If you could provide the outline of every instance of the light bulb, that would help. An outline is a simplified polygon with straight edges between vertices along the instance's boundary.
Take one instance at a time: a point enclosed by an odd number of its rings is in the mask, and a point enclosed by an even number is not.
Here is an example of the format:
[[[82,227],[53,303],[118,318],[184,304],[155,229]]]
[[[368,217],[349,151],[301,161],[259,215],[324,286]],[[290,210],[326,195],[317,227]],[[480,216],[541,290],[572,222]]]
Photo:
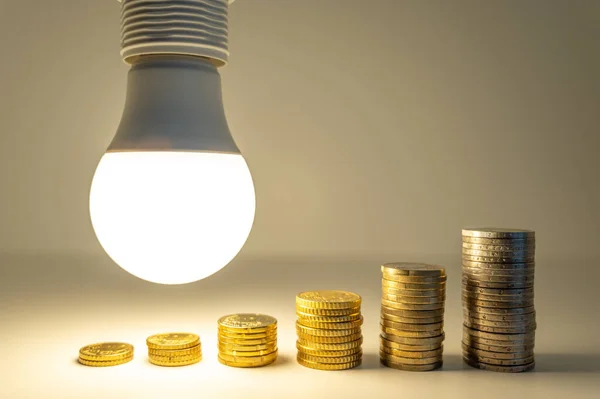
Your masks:
[[[216,68],[227,61],[227,0],[158,0],[151,2],[122,0],[122,56],[132,66],[129,72],[125,107],[117,133],[98,165],[90,190],[90,216],[97,238],[109,256],[121,267],[135,276],[153,282],[167,284],[182,284],[202,279],[218,271],[232,260],[246,241],[253,223],[255,208],[255,193],[249,169],[229,131],[222,104],[220,76]]]

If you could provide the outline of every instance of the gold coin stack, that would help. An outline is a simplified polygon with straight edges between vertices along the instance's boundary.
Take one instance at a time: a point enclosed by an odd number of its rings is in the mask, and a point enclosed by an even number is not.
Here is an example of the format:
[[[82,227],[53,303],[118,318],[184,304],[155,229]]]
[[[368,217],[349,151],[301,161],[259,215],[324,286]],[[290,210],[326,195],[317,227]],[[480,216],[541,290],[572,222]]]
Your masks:
[[[202,359],[202,355],[200,339],[198,335],[190,333],[163,333],[150,336],[146,341],[148,348],[148,355],[150,363],[160,366],[166,366],[171,367],[191,365],[197,363]]]
[[[362,336],[361,327],[363,320],[361,313],[361,296],[350,292],[329,290],[305,292],[296,295],[296,311],[298,318],[296,324],[298,339],[296,344],[298,350],[297,359],[298,363],[306,367],[322,370],[342,370],[349,369],[359,366],[362,361]]]
[[[218,359],[220,363],[233,367],[248,368],[266,366],[276,361],[278,355],[277,340],[277,320],[269,315],[241,313],[224,316],[218,320]]]
[[[104,343],[98,343],[82,347],[79,351],[79,355],[78,362],[84,365],[95,367],[103,367],[114,366],[126,363],[133,359],[133,346],[127,343],[115,342],[106,342]]]
[[[462,297],[464,320],[462,345],[464,362],[473,367],[491,371],[512,373],[529,371],[535,368],[534,349],[536,322],[536,315],[534,306],[535,232],[530,230],[493,228],[469,228],[462,230]]]
[[[440,266],[412,263],[389,263],[381,266],[382,276],[382,292],[380,350],[380,361],[383,365],[400,370],[413,371],[430,371],[440,368],[443,364],[443,343],[445,336],[443,329],[446,279],[445,269]]]

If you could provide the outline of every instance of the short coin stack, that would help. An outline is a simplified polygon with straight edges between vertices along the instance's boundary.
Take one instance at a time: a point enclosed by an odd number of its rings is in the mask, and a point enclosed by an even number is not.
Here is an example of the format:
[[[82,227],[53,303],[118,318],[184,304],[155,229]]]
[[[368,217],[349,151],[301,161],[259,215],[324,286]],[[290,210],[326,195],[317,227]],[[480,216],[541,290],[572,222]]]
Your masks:
[[[462,296],[464,320],[462,345],[464,362],[473,367],[498,372],[522,372],[531,370],[535,367],[534,350],[536,315],[534,308],[534,278],[535,232],[528,230],[488,228],[470,228],[462,230]]]
[[[446,278],[445,269],[440,266],[412,263],[389,263],[381,266],[382,276],[382,301],[381,312],[380,361],[383,365],[400,370],[413,371],[430,371],[440,368],[443,364],[443,343],[445,336],[443,329]]]
[[[243,313],[224,316],[218,320],[218,361],[226,366],[247,368],[264,366],[275,362],[278,356],[277,339],[277,320],[273,317],[267,315]]]
[[[198,335],[190,333],[163,333],[150,336],[146,341],[148,348],[148,355],[150,363],[160,366],[167,366],[171,367],[191,365],[200,362],[202,355],[200,339]]]
[[[115,342],[104,342],[85,346],[80,349],[78,361],[83,365],[95,367],[103,367],[114,366],[126,363],[133,359],[133,346],[127,343]]]
[[[330,290],[305,292],[296,295],[296,312],[298,317],[296,327],[298,337],[297,344],[298,353],[297,358],[298,363],[306,367],[321,370],[342,370],[349,369],[359,366],[362,361],[362,336],[361,327],[363,320],[361,313],[361,296],[350,292]]]

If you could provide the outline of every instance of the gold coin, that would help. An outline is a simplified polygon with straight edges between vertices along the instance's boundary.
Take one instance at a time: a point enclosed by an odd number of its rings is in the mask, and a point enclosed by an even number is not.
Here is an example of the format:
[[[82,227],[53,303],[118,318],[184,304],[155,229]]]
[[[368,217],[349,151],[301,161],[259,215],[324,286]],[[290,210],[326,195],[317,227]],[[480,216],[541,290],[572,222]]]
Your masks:
[[[331,290],[323,290],[319,291],[303,292],[297,295],[296,300],[296,306],[326,309],[339,309],[354,308],[360,306],[361,302],[361,297],[355,293],[343,291]]]
[[[252,357],[265,356],[277,351],[277,347],[270,348],[263,350],[250,351],[242,350],[243,351],[237,350],[230,350],[223,348],[219,345],[219,354],[226,355],[236,357]]]
[[[445,289],[443,288],[439,290],[407,290],[400,288],[395,288],[388,285],[384,282],[382,285],[382,292],[388,294],[395,295],[404,296],[412,298],[417,298],[417,300],[431,298],[445,298],[446,294]]]
[[[389,348],[404,351],[415,352],[428,351],[432,351],[438,349],[442,347],[442,343],[441,341],[437,343],[424,345],[409,345],[396,342],[385,339],[383,336],[380,336],[380,345]]]
[[[485,227],[480,228],[466,228],[462,229],[462,236],[470,237],[491,238],[516,239],[529,239],[535,237],[535,232],[531,230],[521,229],[503,228]]]
[[[400,336],[389,334],[384,331],[381,332],[381,337],[386,340],[406,345],[430,345],[441,344],[445,338],[445,334],[443,333],[437,336],[428,338],[422,337],[410,337]]]
[[[522,246],[535,245],[535,237],[514,239],[508,238],[494,238],[474,237],[466,236],[462,235],[462,243],[471,243],[485,245],[493,245],[516,246]]]
[[[152,358],[149,357],[149,361],[150,363],[158,366],[169,367],[178,367],[190,365],[198,363],[202,360],[202,356],[196,356],[198,357],[187,359],[189,360],[175,361],[163,361]]]
[[[96,343],[82,347],[79,351],[79,357],[82,359],[94,361],[109,361],[132,357],[134,349],[132,345],[120,342],[104,342],[102,343]]]
[[[299,345],[306,348],[310,348],[311,350],[332,351],[341,351],[352,350],[361,347],[363,342],[363,338],[361,337],[356,340],[348,342],[340,343],[322,343],[307,341],[309,340],[298,339],[297,346]]]
[[[391,354],[386,352],[380,351],[380,358],[395,363],[401,364],[422,365],[434,364],[442,361],[442,355],[438,355],[430,357],[418,358],[410,358],[398,356]]]
[[[476,341],[465,342],[463,339],[462,344],[467,345],[474,349],[478,349],[491,352],[504,353],[517,353],[530,351],[533,352],[535,345],[534,343],[530,344],[505,346],[497,346],[484,344]]]
[[[386,290],[382,290],[382,298],[396,302],[408,304],[413,304],[417,305],[426,304],[441,304],[445,303],[445,296],[431,297],[413,297],[401,295],[396,295],[388,293]]]
[[[347,356],[335,357],[313,356],[305,353],[301,351],[298,352],[297,357],[298,359],[302,359],[309,362],[318,363],[332,364],[349,363],[356,361],[362,358],[362,350],[361,350],[355,354]]]
[[[352,321],[348,322],[339,322],[335,323],[329,322],[322,322],[314,321],[307,319],[303,318],[299,318],[297,321],[300,325],[317,329],[334,330],[345,330],[359,328],[363,324],[363,320],[362,315],[359,320]]]
[[[530,331],[523,333],[508,334],[504,333],[497,333],[481,331],[470,328],[466,326],[463,326],[463,333],[476,337],[499,341],[509,341],[524,340],[533,339],[535,336],[535,331]]]
[[[223,353],[219,352],[219,358],[228,362],[239,364],[255,364],[259,365],[273,362],[278,356],[278,352],[277,350],[273,352],[266,355],[256,356],[251,357],[241,356],[236,356]]]
[[[301,357],[297,357],[297,362],[302,366],[314,369],[323,370],[342,370],[351,369],[361,365],[362,359],[357,360],[352,362],[342,364],[322,363],[313,362],[305,360]]]
[[[198,335],[190,333],[163,333],[157,334],[148,337],[146,341],[148,348],[159,349],[184,349],[198,345],[200,343],[200,339]]]
[[[218,361],[222,364],[232,367],[241,368],[253,368],[266,366],[275,362],[277,358],[278,357],[275,357],[271,360],[258,363],[242,363],[234,361],[229,361],[224,359],[219,356],[218,357]]]
[[[477,356],[470,353],[463,352],[463,358],[467,358],[468,360],[491,365],[504,366],[520,366],[529,364],[534,362],[534,356],[530,356],[518,359],[499,359],[489,358],[481,356]]]
[[[394,262],[396,263],[387,263],[381,266],[381,270],[383,273],[394,274],[402,276],[429,277],[427,276],[445,276],[445,268],[440,266],[420,263]]]
[[[201,353],[201,344],[193,347],[184,349],[174,350],[155,349],[151,348],[148,349],[148,355],[167,356],[172,357],[190,355]]]
[[[360,313],[350,314],[351,315],[332,316],[314,315],[307,313],[302,313],[297,311],[296,314],[300,319],[310,321],[308,322],[329,323],[336,323],[351,322],[363,319]]]
[[[270,340],[276,339],[277,335],[276,330],[258,333],[246,333],[238,332],[240,333],[233,332],[224,328],[219,327],[218,332],[220,337],[224,337],[233,339],[254,340],[265,338],[272,339]]]
[[[337,357],[335,358],[341,357],[352,356],[362,352],[362,349],[359,347],[351,349],[331,351],[328,350],[326,351],[303,346],[297,343],[296,346],[299,352],[301,352],[307,355],[321,357]]]
[[[441,361],[431,364],[424,365],[420,365],[397,363],[386,359],[380,358],[380,363],[385,366],[396,369],[406,371],[414,371],[418,372],[431,371],[441,368],[443,366],[443,362]]]
[[[344,316],[360,314],[361,309],[360,306],[343,309],[328,309],[312,308],[300,306],[296,305],[296,313],[311,315],[327,317],[336,316]]]
[[[344,336],[316,336],[304,333],[304,332],[297,330],[298,339],[302,341],[323,344],[340,344],[355,341],[362,338],[362,332],[357,332],[353,334]]]
[[[530,371],[535,368],[535,362],[528,364],[520,366],[504,366],[490,365],[483,363],[481,363],[471,359],[463,358],[465,363],[472,367],[477,368],[484,370],[496,372],[502,372],[517,373]]]
[[[397,309],[406,310],[430,310],[443,309],[445,304],[446,303],[434,304],[407,304],[396,301],[392,299],[386,299],[390,297],[385,297],[382,294],[381,304],[386,307]]]
[[[256,344],[252,345],[236,344],[229,344],[221,342],[218,343],[218,349],[226,352],[239,351],[268,351],[272,352],[273,350],[277,348],[277,341],[274,341],[268,344]]]
[[[277,344],[277,335],[270,335],[266,337],[260,338],[234,338],[223,335],[219,333],[218,336],[218,343],[225,345],[262,345]]]
[[[83,365],[94,367],[107,367],[119,365],[124,364],[129,362],[133,359],[133,355],[132,355],[128,357],[115,360],[110,360],[98,361],[88,360],[81,358],[78,359],[79,363]]]
[[[511,252],[512,251],[530,251],[535,250],[535,242],[527,243],[521,241],[516,245],[503,243],[497,244],[474,243],[470,242],[462,242],[462,248],[474,250],[493,251]]]
[[[271,331],[275,330],[277,326],[277,321],[274,317],[256,313],[242,313],[238,314],[233,314],[222,317],[218,320],[219,327],[232,332],[236,332],[255,333]]]
[[[391,321],[380,317],[380,324],[386,327],[404,331],[424,331],[439,330],[443,328],[444,324],[443,322],[434,323],[430,324],[414,324],[402,323]]]
[[[412,290],[417,291],[427,291],[434,290],[439,291],[445,289],[445,282],[435,283],[422,283],[418,284],[412,283],[407,283],[392,281],[393,280],[382,279],[382,286],[410,291]],[[410,296],[423,296],[421,295],[417,295],[410,293]],[[406,292],[406,295],[409,295],[409,292]]]
[[[444,309],[424,310],[414,310],[398,309],[392,308],[382,305],[381,308],[381,312],[387,315],[402,317],[414,318],[415,319],[420,318],[443,317],[444,313]]]
[[[424,284],[437,284],[448,281],[445,275],[437,277],[423,277],[407,276],[385,273],[385,271],[382,275],[382,279],[395,282],[401,283]]]
[[[535,270],[535,262],[519,263],[494,263],[484,262],[470,261],[463,259],[462,262],[462,266],[465,267],[475,268],[483,270]]]
[[[417,359],[428,358],[441,357],[443,350],[443,346],[433,350],[425,351],[408,351],[391,348],[384,345],[380,345],[380,351],[390,355],[397,356],[401,358],[412,358]]]
[[[165,363],[182,363],[197,359],[201,357],[201,353],[198,352],[193,354],[173,356],[165,356],[150,354],[148,356],[149,359],[156,362]]]
[[[307,327],[303,325],[296,322],[296,328],[297,332],[301,332],[308,335],[315,336],[324,336],[335,337],[346,336],[362,332],[360,327],[358,327],[349,329],[329,330]]]
[[[386,327],[380,324],[381,331],[389,335],[393,335],[401,337],[410,338],[429,338],[438,336],[442,334],[443,329],[439,329],[426,331],[404,331],[392,328]]]
[[[529,350],[525,350],[518,352],[512,352],[508,353],[496,352],[488,351],[474,348],[462,343],[463,352],[468,354],[474,356],[485,358],[501,359],[506,360],[528,358],[534,356],[533,349]]]

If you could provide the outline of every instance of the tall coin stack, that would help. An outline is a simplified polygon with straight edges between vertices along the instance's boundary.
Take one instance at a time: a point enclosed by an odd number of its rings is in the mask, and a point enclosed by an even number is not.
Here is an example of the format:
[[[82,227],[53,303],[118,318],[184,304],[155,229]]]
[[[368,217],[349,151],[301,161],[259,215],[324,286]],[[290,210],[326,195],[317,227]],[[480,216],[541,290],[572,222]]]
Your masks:
[[[150,363],[160,366],[167,366],[171,367],[191,365],[200,362],[202,355],[200,340],[198,335],[190,333],[165,333],[153,335],[147,338],[146,342],[148,347],[148,355]]]
[[[363,318],[361,314],[361,297],[355,293],[331,290],[304,292],[297,295],[296,300],[296,313],[298,318],[296,324],[298,339],[296,344],[298,349],[297,362],[305,367],[322,370],[342,370],[349,369],[359,366],[362,361],[362,336],[361,327],[363,323]]]
[[[242,313],[224,316],[218,320],[218,359],[220,363],[233,367],[248,368],[266,366],[276,361],[278,355],[277,340],[277,320],[273,317],[267,315],[250,313]]]
[[[445,336],[443,329],[446,278],[445,269],[440,266],[410,263],[389,263],[381,266],[382,276],[382,289],[380,351],[380,361],[383,365],[400,370],[413,371],[430,371],[440,368],[443,364],[443,343]]]
[[[462,296],[464,320],[462,345],[464,362],[473,367],[498,372],[522,372],[531,370],[535,367],[534,354],[534,347],[536,323],[536,314],[534,309],[535,233],[529,230],[488,228],[471,228],[462,230]]]

